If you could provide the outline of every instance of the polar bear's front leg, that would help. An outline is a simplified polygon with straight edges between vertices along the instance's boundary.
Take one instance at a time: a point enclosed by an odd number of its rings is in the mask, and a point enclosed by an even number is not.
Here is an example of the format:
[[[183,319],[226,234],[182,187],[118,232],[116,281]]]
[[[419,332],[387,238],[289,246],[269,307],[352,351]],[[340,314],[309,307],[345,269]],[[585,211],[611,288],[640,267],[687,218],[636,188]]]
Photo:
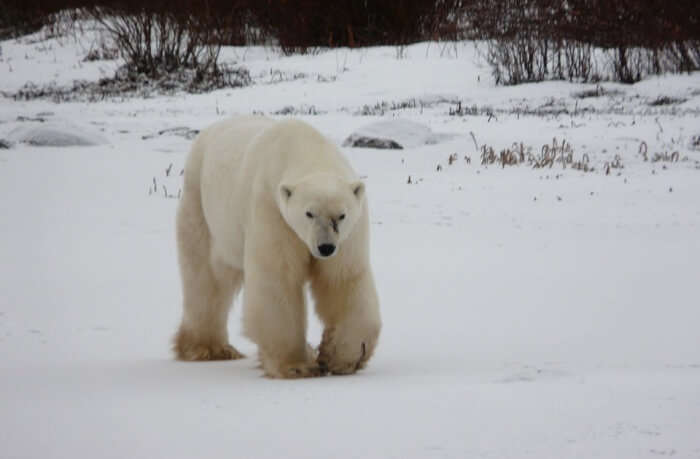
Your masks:
[[[306,342],[307,319],[305,298],[303,290],[306,271],[292,261],[284,262],[295,258],[286,258],[284,253],[264,251],[253,252],[255,247],[252,243],[249,248],[251,256],[246,258],[245,268],[243,332],[257,345],[261,365],[266,375],[275,378],[297,378],[319,376],[324,373],[316,360],[317,354]]]
[[[306,343],[306,307],[301,283],[295,288],[286,288],[273,282],[258,282],[246,271],[246,283],[244,289],[245,304],[244,309],[244,333],[258,345],[258,351],[261,365],[266,375],[273,378],[298,378],[320,376],[323,372],[316,360],[317,353]]]
[[[322,368],[336,374],[351,374],[364,367],[372,355],[377,343],[381,327],[378,298],[370,269],[353,279],[344,281],[343,280],[327,281],[322,278],[317,278],[312,281],[312,292],[316,302],[316,308],[319,316],[324,323],[325,327],[319,351],[318,361]]]

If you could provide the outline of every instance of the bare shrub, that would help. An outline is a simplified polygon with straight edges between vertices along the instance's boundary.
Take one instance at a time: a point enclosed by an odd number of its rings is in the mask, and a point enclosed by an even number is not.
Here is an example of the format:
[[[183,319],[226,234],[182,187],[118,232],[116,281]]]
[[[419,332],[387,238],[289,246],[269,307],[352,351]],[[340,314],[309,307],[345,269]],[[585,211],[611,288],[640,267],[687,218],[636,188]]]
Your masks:
[[[650,51],[643,49],[635,48],[631,48],[621,45],[608,54],[610,58],[610,63],[614,73],[614,80],[630,84],[641,80],[643,76],[653,73],[649,71],[650,55]]]
[[[528,82],[543,81],[547,75],[547,63],[546,42],[533,39],[526,36],[517,36],[512,38],[489,41],[487,49],[487,61],[492,69],[492,73],[497,84],[513,85]]]
[[[127,90],[150,90],[158,88],[168,92],[180,89],[192,92],[200,92],[223,87],[241,86],[250,83],[250,77],[245,70],[217,64],[221,46],[221,25],[230,23],[220,17],[222,5],[215,2],[208,4],[209,8],[195,8],[187,2],[181,1],[168,2],[161,0],[145,3],[125,0],[109,2],[87,7],[84,11],[108,33],[110,41],[117,49],[126,62],[124,67],[118,70],[114,78],[101,80],[100,85],[109,93],[121,87]]]
[[[173,14],[166,10],[157,8],[131,11],[127,8],[115,7],[97,7],[90,10],[91,16],[101,24],[110,35],[131,69],[136,72],[150,76],[158,76],[163,72],[169,72],[182,68],[193,68],[205,73],[216,67],[216,62],[220,49],[219,45],[211,43],[211,31],[195,16]]]
[[[565,57],[566,69],[566,75],[570,81],[576,80],[586,82],[591,80],[593,64],[592,55],[592,45],[588,43],[584,43],[577,41],[569,40],[565,40],[561,49]]]
[[[669,43],[662,49],[664,58],[668,60],[668,64],[663,66],[665,68],[671,67],[683,72],[689,72],[700,69],[700,39],[685,41],[676,41]]]
[[[102,39],[92,44],[92,45],[83,59],[83,61],[88,62],[106,60],[114,60],[119,58],[119,49],[115,46],[108,44],[106,40]]]

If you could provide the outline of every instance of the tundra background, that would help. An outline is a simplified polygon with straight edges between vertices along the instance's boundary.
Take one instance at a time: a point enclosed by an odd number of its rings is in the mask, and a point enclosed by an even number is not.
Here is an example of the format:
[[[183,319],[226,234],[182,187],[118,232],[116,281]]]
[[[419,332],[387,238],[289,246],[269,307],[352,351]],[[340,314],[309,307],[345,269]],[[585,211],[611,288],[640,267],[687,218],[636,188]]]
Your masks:
[[[82,12],[78,21],[57,21],[0,42],[0,285],[0,442],[3,457],[506,457],[700,457],[697,429],[700,412],[700,319],[696,288],[700,266],[700,80],[698,72],[645,74],[634,84],[573,78],[504,85],[488,62],[490,38],[372,43],[315,44],[292,54],[276,40],[220,47],[209,79],[186,65],[152,74],[134,68],[98,20]],[[353,133],[372,133],[399,143],[404,149],[341,148],[366,183],[370,206],[372,258],[385,326],[372,365],[356,376],[279,382],[260,377],[253,345],[240,337],[240,304],[230,320],[230,335],[247,360],[192,364],[173,361],[169,342],[180,318],[181,296],[174,239],[174,218],[186,153],[197,130],[234,113],[303,118],[340,145]],[[611,70],[613,50],[598,43],[591,55],[598,68]],[[312,320],[309,340],[320,341],[320,325]]]

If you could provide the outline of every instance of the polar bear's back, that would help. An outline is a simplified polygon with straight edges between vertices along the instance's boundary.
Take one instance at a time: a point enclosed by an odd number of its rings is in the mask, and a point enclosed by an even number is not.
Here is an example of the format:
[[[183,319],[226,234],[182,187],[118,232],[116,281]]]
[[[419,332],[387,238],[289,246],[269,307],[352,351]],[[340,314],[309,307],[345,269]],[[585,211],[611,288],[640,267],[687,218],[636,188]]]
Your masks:
[[[347,161],[333,144],[307,123],[296,120],[278,121],[259,116],[239,116],[216,123],[202,132],[195,141],[188,165],[192,179],[203,183],[202,192],[206,194],[206,189],[210,184],[220,193],[225,189],[230,192],[251,195],[254,186],[270,188],[265,192],[276,192],[280,182],[294,182],[310,173],[327,172],[354,182],[358,178]]]
[[[258,133],[273,125],[274,121],[263,117],[239,116],[218,122],[203,130],[196,138],[191,151],[187,166],[188,176],[198,181],[202,178],[202,173],[207,174],[209,170],[215,170],[221,167],[228,169],[238,169],[247,146]]]
[[[195,139],[186,162],[184,178],[185,184],[185,190],[200,192],[202,184],[212,183],[212,179],[222,179],[224,174],[239,168],[246,145],[257,133],[273,124],[275,121],[262,117],[239,116],[218,122],[204,129]],[[216,177],[210,177],[211,173]]]

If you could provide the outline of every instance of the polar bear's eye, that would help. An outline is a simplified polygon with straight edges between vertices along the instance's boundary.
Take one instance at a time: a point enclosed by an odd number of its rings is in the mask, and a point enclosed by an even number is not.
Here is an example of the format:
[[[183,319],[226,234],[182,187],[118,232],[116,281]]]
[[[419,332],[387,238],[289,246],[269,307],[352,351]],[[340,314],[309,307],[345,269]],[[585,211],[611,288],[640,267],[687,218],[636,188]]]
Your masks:
[[[338,218],[338,220],[342,220],[341,221],[345,218],[345,214],[341,214]]]
[[[310,212],[307,211],[306,214],[307,217],[311,219],[314,218],[314,215]]]

